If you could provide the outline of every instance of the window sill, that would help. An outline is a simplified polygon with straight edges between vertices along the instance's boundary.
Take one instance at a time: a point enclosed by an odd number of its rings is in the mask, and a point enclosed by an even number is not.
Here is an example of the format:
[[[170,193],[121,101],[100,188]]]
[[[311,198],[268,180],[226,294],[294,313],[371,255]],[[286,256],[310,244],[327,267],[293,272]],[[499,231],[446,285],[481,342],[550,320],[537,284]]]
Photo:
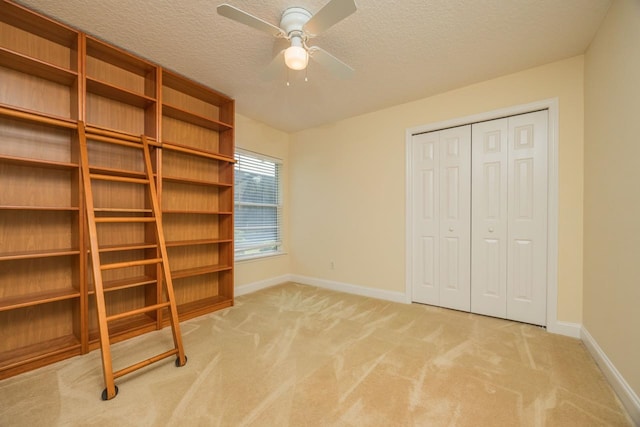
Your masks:
[[[242,263],[252,262],[269,259],[270,258],[277,257],[285,255],[287,255],[287,252],[281,251],[280,252],[276,252],[267,254],[251,256],[248,256],[240,258],[236,258],[233,263],[244,264]]]

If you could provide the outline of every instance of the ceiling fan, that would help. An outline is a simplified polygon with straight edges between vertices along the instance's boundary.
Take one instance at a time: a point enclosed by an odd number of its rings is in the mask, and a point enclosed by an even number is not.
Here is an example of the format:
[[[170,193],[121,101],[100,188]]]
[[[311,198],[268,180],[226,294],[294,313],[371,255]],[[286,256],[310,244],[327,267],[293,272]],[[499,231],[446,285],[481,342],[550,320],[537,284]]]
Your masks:
[[[288,68],[294,70],[303,70],[307,68],[309,57],[339,77],[344,78],[352,77],[354,69],[320,47],[307,45],[310,40],[356,11],[356,5],[354,0],[330,0],[324,7],[314,14],[301,7],[289,7],[283,13],[278,27],[274,25],[228,4],[222,4],[217,7],[218,14],[269,34],[279,39],[286,40],[290,45],[286,48],[281,50],[264,71],[263,76],[268,79],[275,78],[281,69],[283,60]]]

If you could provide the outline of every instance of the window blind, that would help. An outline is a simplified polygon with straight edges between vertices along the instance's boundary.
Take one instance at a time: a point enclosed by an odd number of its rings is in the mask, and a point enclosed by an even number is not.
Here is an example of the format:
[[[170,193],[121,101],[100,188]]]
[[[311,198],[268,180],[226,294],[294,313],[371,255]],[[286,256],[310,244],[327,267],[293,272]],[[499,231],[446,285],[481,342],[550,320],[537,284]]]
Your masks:
[[[241,259],[271,255],[281,251],[281,187],[280,176],[281,162],[275,159],[238,149],[235,154],[235,191],[234,195],[235,213],[234,219],[235,259]]]

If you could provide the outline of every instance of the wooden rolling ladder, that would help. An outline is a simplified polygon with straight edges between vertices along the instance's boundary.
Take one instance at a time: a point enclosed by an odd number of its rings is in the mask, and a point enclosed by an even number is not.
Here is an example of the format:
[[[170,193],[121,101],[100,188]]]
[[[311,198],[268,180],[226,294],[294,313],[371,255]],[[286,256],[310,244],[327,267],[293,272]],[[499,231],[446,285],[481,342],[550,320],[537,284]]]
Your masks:
[[[86,207],[91,260],[98,318],[98,324],[105,388],[102,394],[102,400],[109,400],[117,395],[118,389],[114,383],[115,379],[176,354],[176,367],[184,366],[187,361],[183,348],[173,287],[161,219],[149,148],[150,143],[144,135],[139,138],[134,138],[114,132],[90,128],[85,128],[84,122],[79,122],[78,129],[84,197]],[[154,312],[158,313],[164,309],[168,309],[173,339],[174,348],[114,372],[112,364],[109,329],[109,322],[113,322],[129,317]],[[102,275],[102,271],[140,266],[162,266],[162,277],[157,278],[159,286],[164,277],[166,300],[132,310],[111,315],[107,315],[105,304],[105,289]],[[154,257],[137,260],[105,264],[101,264],[97,227],[98,223],[149,223],[155,225],[157,249]],[[151,203],[150,215],[118,216],[114,214],[107,216],[96,216],[92,187],[92,182],[97,180],[144,185]],[[91,166],[89,160],[87,139],[143,150],[146,178],[135,177],[125,171],[107,170]],[[112,213],[117,213],[119,209],[113,209]]]

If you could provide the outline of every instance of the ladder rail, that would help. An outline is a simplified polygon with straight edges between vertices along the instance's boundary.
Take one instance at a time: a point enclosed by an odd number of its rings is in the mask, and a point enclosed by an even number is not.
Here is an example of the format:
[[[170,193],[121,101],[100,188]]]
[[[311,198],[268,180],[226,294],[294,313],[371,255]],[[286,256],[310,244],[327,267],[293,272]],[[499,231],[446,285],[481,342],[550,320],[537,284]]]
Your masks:
[[[162,259],[166,261],[162,263],[163,273],[167,294],[167,298],[170,304],[170,320],[174,344],[179,350],[178,354],[180,366],[183,366],[186,362],[180,330],[177,307],[175,301],[175,297],[172,278],[168,261],[168,257],[161,218],[161,213],[154,180],[152,166],[149,151],[149,143],[146,136],[142,134],[141,138],[144,149],[145,168],[149,182],[150,190],[150,196],[152,204],[152,209],[158,217],[156,223],[156,229],[157,237]]]
[[[94,204],[89,167],[89,163],[87,141],[84,122],[78,121],[78,131],[80,151],[83,189],[85,194],[84,198],[86,210],[89,235],[90,255],[92,265],[94,286],[98,319],[102,363],[104,380],[105,384],[106,398],[110,399],[116,396],[116,391],[113,374],[112,358],[109,339],[104,292],[101,270],[98,266],[100,266],[100,254],[98,244],[98,238],[94,209]]]

